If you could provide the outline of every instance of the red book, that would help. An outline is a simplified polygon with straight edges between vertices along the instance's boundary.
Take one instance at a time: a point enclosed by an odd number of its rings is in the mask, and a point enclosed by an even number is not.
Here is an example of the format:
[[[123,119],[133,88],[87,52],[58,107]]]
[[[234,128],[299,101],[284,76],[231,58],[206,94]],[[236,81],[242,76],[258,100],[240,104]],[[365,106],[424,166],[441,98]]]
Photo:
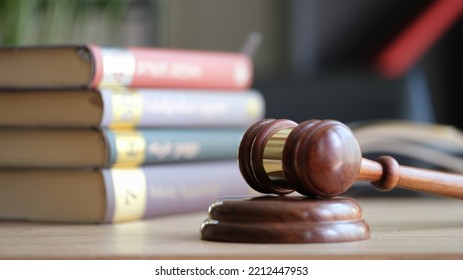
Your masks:
[[[391,78],[395,78],[404,74],[450,27],[463,13],[463,0],[437,0],[428,7],[379,54],[376,59],[375,64],[376,69],[385,76]]]
[[[110,48],[91,45],[76,45],[72,46],[48,46],[8,47],[0,48],[0,88],[73,88],[111,86],[121,86],[142,88],[173,88],[218,89],[240,90],[249,88],[252,81],[252,64],[249,57],[241,53],[144,48],[131,47],[127,48]]]

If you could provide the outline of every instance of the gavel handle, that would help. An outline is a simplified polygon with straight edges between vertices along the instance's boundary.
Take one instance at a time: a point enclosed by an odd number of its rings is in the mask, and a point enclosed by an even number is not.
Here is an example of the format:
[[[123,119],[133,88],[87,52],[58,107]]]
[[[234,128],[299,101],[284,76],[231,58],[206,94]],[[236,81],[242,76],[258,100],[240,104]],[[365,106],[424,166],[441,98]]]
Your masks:
[[[374,161],[368,159],[362,158],[361,168],[357,179],[361,181],[369,181],[380,190],[387,191],[392,189],[397,186],[412,190],[425,192],[440,195],[463,199],[463,175],[453,174],[418,168],[399,165],[396,160],[391,157],[383,156]]]

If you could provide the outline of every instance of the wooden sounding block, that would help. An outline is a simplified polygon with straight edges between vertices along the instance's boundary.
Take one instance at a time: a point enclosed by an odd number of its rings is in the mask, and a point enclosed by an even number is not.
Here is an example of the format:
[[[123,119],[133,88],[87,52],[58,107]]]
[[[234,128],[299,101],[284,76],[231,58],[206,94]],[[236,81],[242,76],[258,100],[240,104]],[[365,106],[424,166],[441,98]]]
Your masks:
[[[209,210],[209,218],[201,225],[201,239],[212,241],[255,243],[310,243],[333,242],[354,241],[368,239],[370,235],[369,225],[362,219],[362,210],[354,199],[340,197],[325,199],[289,196],[265,196],[252,198],[231,198],[221,199],[212,204]]]

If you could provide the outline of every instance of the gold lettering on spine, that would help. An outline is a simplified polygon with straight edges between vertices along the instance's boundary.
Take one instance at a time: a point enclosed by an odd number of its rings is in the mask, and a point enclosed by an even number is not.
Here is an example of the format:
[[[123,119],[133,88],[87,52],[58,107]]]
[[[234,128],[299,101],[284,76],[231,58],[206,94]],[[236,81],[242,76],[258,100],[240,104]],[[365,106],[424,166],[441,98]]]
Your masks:
[[[247,102],[246,107],[246,112],[247,116],[252,117],[250,118],[256,119],[262,117],[263,109],[262,103],[259,98],[255,97],[256,98],[252,98]]]
[[[116,161],[114,165],[115,167],[128,166],[137,166],[143,164],[145,160],[146,142],[142,134],[136,131],[127,130],[125,131],[114,131],[115,140],[117,153],[116,156]]]
[[[112,102],[112,122],[110,125],[111,128],[134,127],[138,124],[141,118],[143,111],[143,102],[144,104],[143,96],[135,90],[121,89],[112,89],[112,94],[111,98]]]
[[[123,169],[112,169],[111,172],[113,183],[115,198],[115,210],[113,220],[113,222],[116,222],[139,219],[143,217],[145,213],[147,204],[147,187],[145,175],[142,170],[134,168],[125,168]]]
[[[263,158],[263,163],[264,169],[269,177],[272,181],[276,181],[285,180],[282,163],[282,153],[284,145],[286,141],[287,137],[293,128],[286,128],[288,129],[283,129],[275,133],[268,141],[264,149]]]

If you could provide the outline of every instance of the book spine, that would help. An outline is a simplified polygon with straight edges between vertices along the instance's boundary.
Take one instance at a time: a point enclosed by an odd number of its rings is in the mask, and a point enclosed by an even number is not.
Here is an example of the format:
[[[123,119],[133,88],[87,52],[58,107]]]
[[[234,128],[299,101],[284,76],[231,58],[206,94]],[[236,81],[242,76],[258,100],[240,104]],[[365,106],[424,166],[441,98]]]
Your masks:
[[[169,214],[186,213],[194,211],[206,211],[209,205],[217,199],[221,197],[250,195],[252,191],[245,182],[240,174],[236,161],[214,161],[198,163],[186,163],[175,165],[146,166],[139,168],[124,168],[102,169],[106,190],[107,209],[104,223],[110,223],[149,218]]]
[[[235,158],[244,130],[239,129],[157,129],[117,130],[103,129],[103,133],[107,143],[109,157],[107,166],[113,166],[117,167],[126,166],[135,166],[160,163],[174,162],[178,162]]]
[[[195,127],[199,126],[206,127],[246,127],[264,117],[265,109],[265,101],[259,92],[251,90],[240,93],[236,91],[193,90],[151,89],[130,89],[122,88],[106,88],[100,90],[103,102],[103,114],[101,122],[101,127]]]
[[[252,64],[250,58],[243,54],[235,53],[162,49],[140,48],[111,48],[89,45],[88,47],[92,54],[94,63],[94,72],[93,79],[90,84],[91,87],[112,86],[122,86],[144,88],[190,88],[231,89],[240,90],[250,88],[253,76]]]

